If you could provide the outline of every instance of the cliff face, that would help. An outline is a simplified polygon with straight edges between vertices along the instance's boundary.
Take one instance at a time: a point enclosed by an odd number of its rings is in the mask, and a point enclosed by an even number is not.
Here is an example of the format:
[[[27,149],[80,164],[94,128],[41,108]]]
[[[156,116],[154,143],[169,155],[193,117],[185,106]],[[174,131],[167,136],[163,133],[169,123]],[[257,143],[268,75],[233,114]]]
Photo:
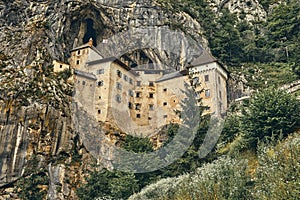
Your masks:
[[[80,184],[84,183],[84,178],[94,161],[89,154],[72,127],[70,106],[72,89],[72,84],[62,77],[53,74],[48,68],[53,58],[67,62],[70,52],[73,47],[87,42],[89,38],[93,38],[95,46],[115,34],[132,28],[153,27],[162,27],[167,26],[175,29],[179,23],[182,30],[205,48],[207,44],[206,40],[201,35],[203,31],[199,23],[186,13],[170,11],[162,7],[156,2],[144,0],[137,1],[99,0],[66,0],[56,1],[42,0],[38,1],[20,0],[11,1],[5,0],[0,2],[0,199],[16,199],[30,189],[37,188],[38,192],[44,192],[48,199],[76,199],[75,190]],[[146,49],[128,56],[138,64],[151,62],[163,63],[174,66],[179,62],[167,53],[152,49]],[[42,179],[36,179],[35,174],[39,174]]]
[[[0,45],[3,53],[9,56],[13,56],[16,64],[21,65],[26,65],[30,64],[35,60],[44,60],[48,61],[52,58],[54,58],[66,61],[73,46],[82,44],[88,41],[91,36],[94,40],[94,45],[100,44],[103,40],[108,38],[115,34],[132,28],[168,26],[174,24],[182,24],[185,29],[199,42],[205,46],[205,42],[199,34],[201,31],[201,27],[198,22],[185,13],[174,13],[162,8],[156,3],[152,1],[116,1],[94,0],[90,1],[76,0],[64,0],[60,1],[6,1],[0,3],[0,15],[1,25]],[[145,51],[145,55],[153,61],[161,61],[167,58],[160,52],[150,51]]]

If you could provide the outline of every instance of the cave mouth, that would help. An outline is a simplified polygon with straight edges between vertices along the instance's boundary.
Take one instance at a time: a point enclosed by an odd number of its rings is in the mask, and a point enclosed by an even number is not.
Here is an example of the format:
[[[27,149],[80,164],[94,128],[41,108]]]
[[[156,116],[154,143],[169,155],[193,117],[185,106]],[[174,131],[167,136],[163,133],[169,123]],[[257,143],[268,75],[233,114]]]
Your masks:
[[[89,43],[89,39],[92,38],[93,40],[93,45],[96,46],[97,46],[97,36],[96,31],[93,26],[94,26],[94,21],[91,19],[89,18],[85,20],[86,26],[85,34],[84,35],[83,40],[83,44],[87,43],[88,41]]]

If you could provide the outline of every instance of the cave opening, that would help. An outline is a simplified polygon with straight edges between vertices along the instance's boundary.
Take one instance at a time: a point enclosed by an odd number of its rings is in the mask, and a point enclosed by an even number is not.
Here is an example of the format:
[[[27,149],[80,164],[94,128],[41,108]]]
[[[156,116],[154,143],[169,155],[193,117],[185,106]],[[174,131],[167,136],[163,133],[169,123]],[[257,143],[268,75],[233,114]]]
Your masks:
[[[87,20],[86,18],[86,31],[83,38],[83,42],[84,44],[88,42],[91,37],[93,40],[93,45],[96,46],[97,46],[97,36],[96,31],[93,27],[94,25],[94,21],[92,19],[88,18]]]

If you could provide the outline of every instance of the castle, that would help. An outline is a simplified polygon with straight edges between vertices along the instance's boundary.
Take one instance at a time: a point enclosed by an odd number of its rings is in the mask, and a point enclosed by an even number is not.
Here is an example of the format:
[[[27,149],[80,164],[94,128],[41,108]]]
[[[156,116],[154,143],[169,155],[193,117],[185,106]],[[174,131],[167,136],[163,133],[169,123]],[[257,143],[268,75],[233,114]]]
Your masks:
[[[228,71],[212,56],[206,51],[199,57],[192,62],[190,66],[179,71],[169,72],[162,70],[131,68],[124,62],[114,57],[104,58],[98,50],[93,46],[93,42],[91,39],[89,42],[81,46],[75,48],[71,50],[70,67],[74,69],[75,93],[75,99],[96,119],[100,122],[112,124],[125,132],[144,136],[148,136],[156,132],[163,126],[167,124],[181,122],[180,116],[177,111],[181,110],[181,102],[186,96],[183,91],[186,89],[184,83],[192,81],[195,83],[200,83],[195,89],[198,98],[202,98],[203,105],[207,107],[206,113],[210,113],[220,118],[226,112],[227,106],[227,87]],[[56,65],[61,67],[61,63]]]

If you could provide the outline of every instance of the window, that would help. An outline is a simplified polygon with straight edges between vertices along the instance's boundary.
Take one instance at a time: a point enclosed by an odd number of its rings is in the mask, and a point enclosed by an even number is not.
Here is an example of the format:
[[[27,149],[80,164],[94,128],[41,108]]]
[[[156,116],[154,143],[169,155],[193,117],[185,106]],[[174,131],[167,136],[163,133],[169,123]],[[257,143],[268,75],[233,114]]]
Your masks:
[[[154,83],[153,82],[149,82],[149,86],[154,86]]]
[[[142,116],[140,114],[136,114],[136,118],[140,118]]]
[[[98,69],[97,72],[98,76],[100,74],[104,74],[104,69]]]
[[[99,95],[99,99],[102,99],[101,95],[100,97]]]
[[[117,74],[120,79],[122,76],[122,74],[120,70],[117,70]]]
[[[101,114],[101,110],[98,110],[98,114]]]
[[[139,98],[141,97],[141,92],[136,92],[136,97]]]
[[[162,116],[165,118],[166,118],[169,116],[167,115]]]
[[[164,88],[163,91],[166,92],[167,92],[167,88]]]
[[[205,90],[205,97],[210,97],[210,90],[208,89],[209,90]]]
[[[117,82],[116,84],[116,88],[120,90],[122,89],[122,87],[121,83]]]
[[[136,104],[135,106],[135,110],[140,110],[141,106],[141,104]]]
[[[149,93],[149,98],[154,98],[154,94],[153,93]]]
[[[129,83],[132,84],[133,84],[133,81],[130,77],[129,79]]]
[[[163,105],[166,106],[167,104],[167,102],[164,102]]]
[[[218,83],[221,84],[221,80],[219,76],[218,79]]]
[[[222,99],[222,94],[220,90],[219,93],[219,98]]]
[[[206,83],[207,82],[209,81],[209,75],[205,75],[204,78]]]
[[[77,55],[80,55],[80,50],[78,50],[77,53]]]
[[[121,96],[120,95],[116,95],[116,101],[119,103],[121,103]]]
[[[128,76],[127,75],[123,75],[125,76],[123,77],[125,81],[128,81]]]
[[[80,81],[78,79],[77,83],[80,84]]]
[[[149,104],[149,110],[154,110],[154,105],[153,104]]]
[[[128,92],[129,96],[133,97],[134,94],[132,90],[128,90]]]
[[[137,86],[141,86],[141,81],[137,81]]]
[[[193,80],[193,85],[195,85],[199,83],[199,77],[194,77]]]
[[[60,65],[60,68],[62,68],[62,65]]]
[[[83,80],[82,85],[85,85],[87,83],[84,81]]]
[[[131,109],[133,108],[133,104],[130,102],[128,102],[128,108]]]
[[[76,64],[79,65],[80,61],[78,60],[77,59]]]
[[[97,84],[98,88],[99,87],[104,85],[104,82],[102,81],[98,81]]]

